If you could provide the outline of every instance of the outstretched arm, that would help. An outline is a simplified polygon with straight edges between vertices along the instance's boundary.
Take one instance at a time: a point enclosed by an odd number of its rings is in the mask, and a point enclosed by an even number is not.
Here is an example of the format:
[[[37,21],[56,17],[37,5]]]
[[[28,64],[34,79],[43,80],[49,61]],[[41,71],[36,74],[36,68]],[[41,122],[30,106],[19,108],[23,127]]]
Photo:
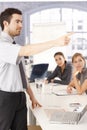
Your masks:
[[[70,41],[69,35],[70,36],[73,34],[71,33],[64,35],[55,40],[44,42],[41,44],[40,43],[34,44],[28,44],[24,46],[22,46],[19,52],[19,56],[28,56],[36,54],[51,48],[53,47],[60,46],[68,45]]]

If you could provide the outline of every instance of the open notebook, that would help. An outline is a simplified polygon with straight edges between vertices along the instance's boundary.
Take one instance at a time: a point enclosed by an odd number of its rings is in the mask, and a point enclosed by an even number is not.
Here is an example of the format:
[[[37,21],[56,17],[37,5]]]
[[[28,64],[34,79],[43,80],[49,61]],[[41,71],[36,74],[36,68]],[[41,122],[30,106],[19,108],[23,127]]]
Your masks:
[[[49,109],[49,113],[51,110],[51,113],[49,117],[50,124],[51,123],[56,123],[69,124],[78,124],[78,123],[84,114],[87,110],[87,105],[84,107],[79,107],[77,111],[76,109],[72,111],[64,111],[63,109],[59,110],[55,109],[55,111],[54,109],[52,113],[52,109]]]

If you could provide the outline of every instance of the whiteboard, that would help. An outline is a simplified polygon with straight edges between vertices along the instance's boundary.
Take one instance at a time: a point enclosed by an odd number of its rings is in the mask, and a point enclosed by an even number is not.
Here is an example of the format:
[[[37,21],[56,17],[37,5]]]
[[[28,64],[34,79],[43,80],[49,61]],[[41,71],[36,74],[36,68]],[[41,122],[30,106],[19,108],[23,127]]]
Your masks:
[[[66,27],[65,23],[61,22],[57,22],[59,23],[47,23],[33,24],[32,33],[32,42],[34,43],[38,42],[42,42],[46,41],[53,40],[64,34],[66,34]]]
[[[57,23],[47,23],[33,24],[32,33],[32,43],[35,43],[33,44],[43,42],[51,40],[53,40],[64,34],[66,34],[66,27],[65,23],[61,22],[59,24],[59,22]],[[56,65],[54,58],[54,54],[59,51],[63,52],[66,58],[67,53],[66,55],[66,46],[62,47],[55,47],[40,53],[36,55],[34,55],[34,64],[41,63],[48,63],[49,65],[48,71],[49,70],[55,70],[53,69],[57,66]]]

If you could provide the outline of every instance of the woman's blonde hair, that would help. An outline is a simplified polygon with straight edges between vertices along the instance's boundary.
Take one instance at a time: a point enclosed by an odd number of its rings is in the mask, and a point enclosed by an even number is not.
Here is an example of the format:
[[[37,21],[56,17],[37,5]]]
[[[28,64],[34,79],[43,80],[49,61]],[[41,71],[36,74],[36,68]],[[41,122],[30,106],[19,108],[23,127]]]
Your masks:
[[[72,63],[75,61],[73,60],[79,56],[84,60],[85,63],[85,59],[81,53],[75,53],[72,57]]]

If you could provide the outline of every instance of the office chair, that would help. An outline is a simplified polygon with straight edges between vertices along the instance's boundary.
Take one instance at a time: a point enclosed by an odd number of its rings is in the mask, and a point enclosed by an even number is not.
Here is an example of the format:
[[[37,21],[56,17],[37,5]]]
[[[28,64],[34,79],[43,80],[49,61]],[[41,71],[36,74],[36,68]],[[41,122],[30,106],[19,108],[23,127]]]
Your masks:
[[[31,73],[29,81],[30,79],[30,82],[35,82],[35,78],[39,78],[42,79],[46,76],[49,64],[45,63],[40,63],[42,64],[36,64],[32,66],[32,70]]]

